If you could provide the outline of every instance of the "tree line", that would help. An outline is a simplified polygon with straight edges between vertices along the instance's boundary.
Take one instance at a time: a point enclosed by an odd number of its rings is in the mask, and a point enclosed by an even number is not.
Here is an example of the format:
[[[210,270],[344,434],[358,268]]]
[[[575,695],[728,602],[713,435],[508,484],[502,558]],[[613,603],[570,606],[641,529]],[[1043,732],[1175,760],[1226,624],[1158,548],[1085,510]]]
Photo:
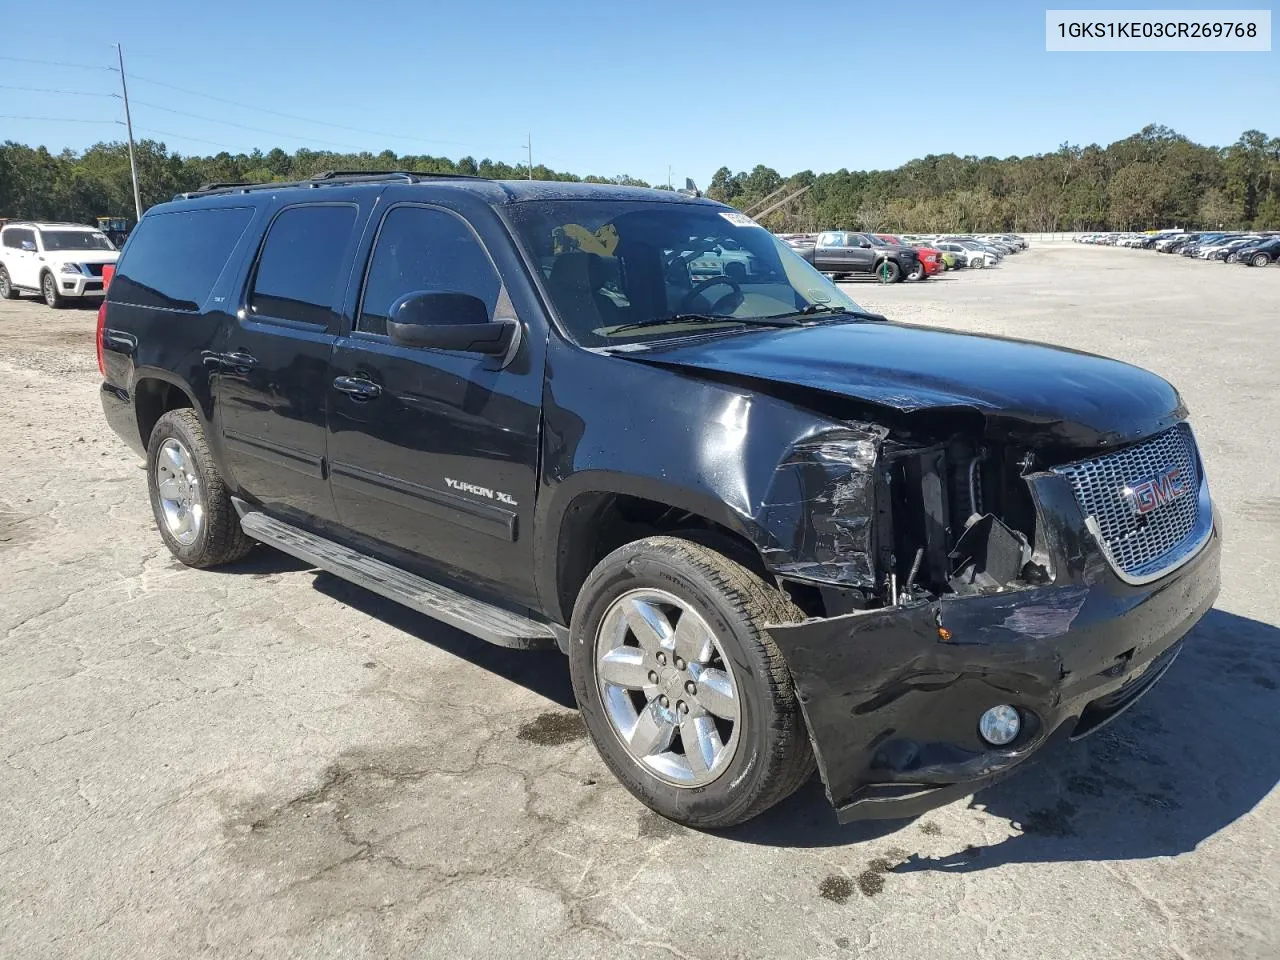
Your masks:
[[[1280,229],[1280,139],[1251,129],[1228,147],[1201,146],[1167,127],[1153,125],[1105,147],[1064,144],[1053,153],[1008,158],[932,155],[883,171],[800,172],[787,177],[764,164],[740,173],[721,167],[706,186],[707,195],[746,210],[773,195],[782,198],[808,188],[761,219],[770,229],[797,231],[842,228],[914,232],[1014,230],[1032,232],[1145,229],[1163,226]],[[164,143],[146,139],[135,145],[143,209],[208,183],[302,179],[327,170],[399,170],[476,175],[503,179],[528,177],[529,168],[486,159],[399,155],[392,152],[348,154],[306,150],[199,156],[171,153]],[[122,143],[100,143],[82,152],[49,150],[6,141],[0,148],[0,217],[91,222],[98,216],[130,216],[133,204],[127,148]],[[642,180],[628,176],[581,176],[539,165],[532,170],[536,179],[649,186]]]

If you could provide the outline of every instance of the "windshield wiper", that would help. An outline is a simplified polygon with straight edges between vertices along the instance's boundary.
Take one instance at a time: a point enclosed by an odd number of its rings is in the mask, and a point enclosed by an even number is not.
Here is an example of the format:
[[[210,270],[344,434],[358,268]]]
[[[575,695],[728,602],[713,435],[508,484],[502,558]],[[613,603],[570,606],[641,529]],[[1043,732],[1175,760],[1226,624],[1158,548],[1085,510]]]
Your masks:
[[[658,317],[627,323],[612,328],[607,335],[612,335],[623,331],[690,322],[713,323],[727,323],[769,326],[794,326],[800,323],[789,315],[783,315],[771,317],[744,317],[722,316],[692,313],[683,313],[662,317]]]
[[[771,316],[764,318],[770,320],[785,320],[822,314],[834,317],[845,317],[853,319],[880,322],[889,320],[885,316],[867,311],[859,310],[851,310],[844,307],[821,304],[812,304],[799,310]]]

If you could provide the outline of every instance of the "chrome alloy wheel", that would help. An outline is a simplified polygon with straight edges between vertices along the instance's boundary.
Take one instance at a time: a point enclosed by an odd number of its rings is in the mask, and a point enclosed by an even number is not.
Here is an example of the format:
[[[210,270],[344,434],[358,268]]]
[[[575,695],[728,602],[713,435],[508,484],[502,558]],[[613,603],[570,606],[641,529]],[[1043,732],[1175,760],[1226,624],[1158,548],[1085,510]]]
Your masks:
[[[601,621],[595,642],[596,680],[603,706],[616,736],[636,762],[663,781],[681,787],[700,787],[716,779],[731,762],[739,743],[740,701],[733,674],[713,633],[701,616],[676,596],[653,588],[627,591],[610,606]]]
[[[205,507],[199,475],[190,452],[178,439],[169,436],[161,445],[156,462],[156,482],[164,523],[171,536],[185,547],[194,543],[201,531],[205,518]]]

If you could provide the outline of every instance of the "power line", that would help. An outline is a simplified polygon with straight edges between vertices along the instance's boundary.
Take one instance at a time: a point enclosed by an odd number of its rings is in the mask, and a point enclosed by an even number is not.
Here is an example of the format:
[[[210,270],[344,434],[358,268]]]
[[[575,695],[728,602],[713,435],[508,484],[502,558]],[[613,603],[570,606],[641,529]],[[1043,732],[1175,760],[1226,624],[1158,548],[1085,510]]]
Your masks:
[[[290,139],[359,151],[364,149],[350,144],[309,137],[285,134],[280,132],[210,117],[181,110],[175,109],[144,101],[138,101],[134,99],[133,103],[162,111],[203,121],[238,128],[279,138]]]
[[[455,146],[470,149],[495,149],[492,145],[488,147],[471,143],[449,140],[416,137],[400,133],[388,133],[336,123],[328,120],[305,117],[208,94],[186,88],[163,81],[135,74],[134,80],[156,85],[194,96],[233,106],[300,122],[325,126],[331,128],[391,139]]]
[[[123,124],[123,121],[113,120],[51,117],[43,116],[9,115],[0,115],[0,119],[51,122],[76,123],[101,124]]]
[[[47,88],[31,87],[0,84],[0,89],[28,92],[99,97],[118,97],[118,94],[85,91],[81,91]]]
[[[227,144],[195,137],[163,131],[154,128],[144,127],[134,127],[139,132],[154,136],[168,137],[174,139],[191,141],[219,147],[229,151],[236,149]]]
[[[99,70],[111,70],[112,68],[104,66],[82,64],[69,62],[6,56],[0,56],[0,60],[23,63],[51,66],[58,66],[82,69]]]

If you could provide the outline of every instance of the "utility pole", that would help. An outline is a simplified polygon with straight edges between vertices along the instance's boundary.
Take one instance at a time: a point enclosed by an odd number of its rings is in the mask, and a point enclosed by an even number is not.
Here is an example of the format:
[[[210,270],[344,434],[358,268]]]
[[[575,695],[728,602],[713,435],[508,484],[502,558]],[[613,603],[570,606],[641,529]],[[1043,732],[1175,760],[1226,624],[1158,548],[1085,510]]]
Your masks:
[[[531,133],[527,133],[527,144],[528,166],[528,179],[533,180],[533,168],[531,144]]]
[[[668,170],[668,189],[671,190],[673,189],[672,180],[672,167],[669,163]]]
[[[116,43],[121,81],[128,139],[128,150],[134,199],[135,203],[136,221],[140,223],[142,212],[134,147],[134,143],[126,80],[123,64],[122,48],[120,44]]]

